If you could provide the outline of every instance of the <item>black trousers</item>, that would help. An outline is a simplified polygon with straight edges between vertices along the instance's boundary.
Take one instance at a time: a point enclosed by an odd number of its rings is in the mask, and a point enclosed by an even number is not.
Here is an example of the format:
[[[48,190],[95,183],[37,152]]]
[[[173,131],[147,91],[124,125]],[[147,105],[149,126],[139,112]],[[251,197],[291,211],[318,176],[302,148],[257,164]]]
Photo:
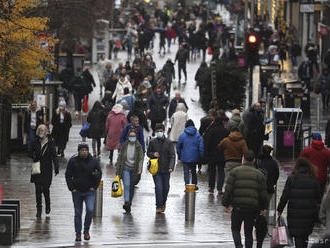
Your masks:
[[[187,81],[187,77],[186,64],[180,64],[179,62],[178,67],[178,77],[180,82],[181,80],[181,71],[183,71],[185,77],[185,81]]]
[[[300,237],[295,236],[294,239],[295,243],[295,247],[298,248],[307,248],[308,246],[308,236]]]
[[[36,204],[37,210],[42,210],[42,194],[44,195],[46,207],[46,211],[48,209],[50,209],[50,193],[49,186],[41,184],[35,183],[35,188],[36,200]]]
[[[245,245],[245,248],[252,248],[253,246],[253,237],[252,233],[255,222],[257,212],[255,209],[237,208],[233,208],[231,215],[231,224],[232,234],[236,248],[243,248],[243,246],[241,242],[241,236],[240,231],[242,223],[243,221],[244,223]]]

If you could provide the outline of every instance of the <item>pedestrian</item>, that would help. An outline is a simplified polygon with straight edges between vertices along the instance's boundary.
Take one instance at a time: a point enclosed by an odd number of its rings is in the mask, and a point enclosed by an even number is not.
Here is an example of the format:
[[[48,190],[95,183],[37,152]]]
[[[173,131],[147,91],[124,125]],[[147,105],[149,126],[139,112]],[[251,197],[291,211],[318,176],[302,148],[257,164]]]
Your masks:
[[[252,233],[257,215],[264,215],[264,211],[267,207],[268,202],[267,198],[266,181],[264,176],[260,171],[255,168],[255,158],[253,150],[248,150],[243,156],[242,166],[233,169],[228,178],[226,185],[225,192],[222,199],[222,203],[229,211],[232,206],[231,217],[231,226],[232,234],[235,245],[236,248],[243,248],[241,241],[241,235],[240,233],[242,222],[244,222],[245,247],[248,248],[253,248],[253,238]]]
[[[117,83],[116,88],[113,94],[113,99],[116,99],[116,101],[120,100],[124,95],[124,89],[126,88],[130,89],[129,90],[130,95],[132,92],[132,86],[128,79],[127,79],[125,74],[121,73],[120,76],[120,77]]]
[[[217,176],[217,186],[218,194],[221,195],[224,182],[224,178],[225,176],[224,172],[225,160],[223,151],[219,151],[217,145],[225,138],[229,135],[229,131],[224,127],[222,122],[222,118],[217,117],[214,122],[204,136],[204,144],[205,158],[208,164],[209,180],[209,193],[214,193],[216,178]]]
[[[322,73],[318,79],[318,82],[321,88],[322,100],[323,109],[325,110],[326,109],[329,107],[330,89],[330,78],[329,69],[327,68],[323,68],[322,71]]]
[[[324,64],[328,67],[326,68],[330,69],[330,50],[329,48],[324,56]]]
[[[171,100],[169,107],[169,118],[173,117],[172,116],[176,111],[177,106],[179,103],[183,103],[187,111],[188,111],[189,108],[188,107],[184,98],[181,97],[181,93],[178,91],[175,93],[175,97]]]
[[[310,92],[312,88],[311,81],[312,80],[314,75],[313,66],[312,62],[306,57],[303,62],[299,65],[298,70],[298,75],[300,80],[304,82],[304,88],[307,88]]]
[[[184,48],[183,44],[180,44],[179,47],[179,49],[177,53],[175,58],[175,62],[178,61],[178,74],[179,84],[180,86],[181,78],[181,71],[183,71],[185,78],[185,85],[187,81],[187,75],[186,66],[187,60],[189,63],[189,52]]]
[[[108,79],[107,80],[105,84],[105,91],[110,91],[112,95],[115,91],[118,81],[117,76],[115,73],[112,73],[110,78]]]
[[[203,79],[204,81],[204,74],[205,76],[208,70],[208,67],[206,62],[204,60],[200,65],[195,75],[195,78],[194,78],[196,82],[196,84],[195,88],[203,86],[204,84]]]
[[[229,120],[226,127],[230,132],[237,128],[242,135],[244,135],[244,123],[240,115],[240,111],[238,109],[234,109],[233,111],[232,109],[232,116]]]
[[[287,179],[277,208],[278,216],[281,216],[286,204],[288,204],[287,215],[287,219],[289,234],[294,237],[295,247],[300,248],[308,248],[308,236],[312,233],[314,225],[318,218],[318,205],[321,199],[320,186],[315,176],[312,164],[306,158],[298,158],[296,161],[295,167],[292,174]]]
[[[128,111],[132,111],[134,109],[135,105],[136,99],[134,95],[130,94],[129,88],[127,87],[125,88],[124,89],[124,94],[121,98],[117,100],[117,103],[122,104],[122,103],[124,100],[127,104],[127,109]]]
[[[137,139],[137,135],[135,129],[130,129],[128,132],[128,139],[124,143],[118,157],[116,165],[116,174],[120,176],[123,180],[124,188],[124,202],[123,209],[125,209],[126,213],[131,213],[131,206],[134,194],[134,188],[136,177],[142,173],[143,164],[144,158],[144,153],[142,147],[140,143]]]
[[[38,105],[36,101],[33,101],[29,106],[25,114],[24,130],[27,135],[27,142],[28,152],[29,156],[32,156],[33,146],[33,144],[36,138],[36,131],[38,126],[42,124],[44,124],[43,117],[43,112],[39,106]]]
[[[175,40],[176,36],[176,34],[174,30],[171,25],[168,25],[166,30],[165,32],[165,36],[167,40],[168,52],[169,54],[170,52],[171,43],[172,39]]]
[[[109,157],[110,161],[109,165],[113,166],[113,158],[114,150],[118,150],[119,151],[121,147],[120,140],[120,135],[122,131],[122,130],[128,123],[128,122],[123,111],[123,106],[119,104],[115,104],[112,109],[107,118],[106,123],[106,131],[107,135],[106,146],[110,153]]]
[[[248,148],[245,140],[241,133],[239,131],[237,127],[230,132],[229,136],[223,139],[218,145],[219,151],[223,151],[224,155],[225,165],[225,181],[227,180],[230,173],[233,169],[241,165],[242,159],[243,154],[248,151]]]
[[[151,127],[153,131],[152,136],[154,136],[155,132],[155,128],[157,123],[164,123],[162,122],[166,120],[166,111],[168,104],[168,99],[164,94],[162,91],[162,86],[157,86],[155,91],[150,97],[147,104],[148,108],[147,112],[148,116],[148,117],[151,121]]]
[[[175,152],[174,147],[171,141],[165,137],[165,128],[163,124],[157,124],[155,127],[156,137],[150,141],[147,152],[147,156],[151,159],[158,158],[158,170],[157,174],[153,176],[155,186],[156,202],[156,213],[160,213],[165,212],[166,208],[166,203],[168,194],[170,187],[170,174],[173,172],[175,164]]]
[[[183,103],[178,103],[176,109],[176,111],[172,116],[170,120],[171,126],[169,134],[169,139],[173,142],[178,142],[179,137],[184,131],[186,122],[188,119],[187,109]]]
[[[65,101],[61,101],[53,116],[52,121],[53,128],[52,131],[52,136],[58,149],[57,150],[57,154],[64,158],[64,151],[66,147],[66,145],[69,139],[69,133],[72,126],[72,120],[71,115],[67,108],[66,109],[66,105]]]
[[[106,58],[105,54],[102,54],[97,64],[97,71],[100,83],[100,95],[102,95],[102,91],[104,84],[105,86],[106,78],[108,77],[104,78],[105,74],[105,72],[110,70],[111,72],[111,65],[110,61]],[[110,67],[109,69],[109,65],[110,63]]]
[[[128,140],[129,136],[129,131],[133,129],[134,129],[136,138],[139,142],[142,148],[143,152],[145,152],[145,144],[144,139],[143,128],[139,123],[139,117],[134,115],[130,117],[130,123],[127,124],[123,129],[121,133],[120,138],[121,145],[122,145]]]
[[[129,112],[129,113],[127,116],[127,120],[130,121],[132,116],[137,116],[139,120],[139,124],[148,132],[149,132],[149,128],[147,118],[144,111],[145,105],[141,100],[137,100],[135,103],[135,106],[133,110]]]
[[[322,141],[322,137],[320,133],[313,133],[312,136],[312,141],[311,145],[307,147],[300,153],[299,157],[302,157],[308,159],[312,164],[315,169],[315,173],[318,181],[320,185],[320,188],[321,196],[323,196],[325,189],[327,181],[327,172],[330,167],[330,151],[326,148],[325,147],[323,142]]]
[[[184,132],[180,136],[178,142],[176,146],[178,158],[183,164],[184,175],[184,179],[185,185],[190,184],[195,184],[195,190],[198,190],[197,181],[196,166],[198,162],[202,159],[204,151],[204,146],[202,138],[198,132],[195,126],[193,121],[190,119],[186,121],[185,126]],[[189,176],[191,172],[191,177]]]
[[[263,145],[262,151],[260,155],[256,161],[256,168],[262,172],[266,178],[267,191],[268,197],[268,205],[274,194],[279,176],[279,169],[277,161],[272,158],[271,153],[273,149],[270,145]],[[267,227],[267,219],[263,216],[258,216],[256,220],[256,232],[257,244],[257,248],[262,248],[263,243],[264,239],[268,232]],[[270,211],[273,211],[272,206],[269,206],[269,211],[267,212],[268,216]]]
[[[298,41],[296,40],[295,39],[291,48],[291,54],[292,68],[295,72],[296,71],[298,66],[298,57],[302,56],[301,55],[301,46],[300,46]]]
[[[105,69],[103,70],[102,77],[99,79],[102,79],[102,85],[105,87],[108,81],[111,80],[112,76],[114,73],[112,69],[112,64],[109,62],[108,61],[105,65]]]
[[[101,140],[105,135],[105,123],[106,119],[104,107],[102,105],[99,101],[96,101],[93,106],[92,110],[89,113],[87,117],[87,122],[91,124],[88,130],[88,138],[92,138],[92,144],[93,156],[99,158],[101,157]]]
[[[42,124],[37,127],[36,134],[37,138],[35,140],[33,144],[33,162],[40,162],[40,174],[36,174],[32,175],[30,181],[35,184],[36,205],[37,211],[36,217],[41,219],[42,211],[42,194],[44,195],[46,208],[45,209],[46,216],[49,216],[51,210],[50,193],[50,188],[52,181],[53,170],[56,176],[59,172],[59,167],[56,154],[56,150],[55,145],[52,139],[46,126]]]
[[[86,208],[86,212],[84,224],[84,228],[83,232],[85,240],[89,240],[90,236],[89,231],[92,220],[94,210],[95,198],[95,192],[99,185],[102,177],[102,173],[99,161],[95,158],[89,153],[89,147],[87,143],[80,143],[78,146],[78,154],[72,157],[69,161],[66,169],[65,176],[68,189],[72,192],[72,196],[74,207],[74,222],[76,237],[75,241],[77,242],[81,241],[82,221],[83,203],[85,203]]]
[[[167,94],[170,95],[170,91],[172,83],[172,80],[175,79],[175,70],[173,62],[172,63],[171,59],[168,59],[162,69],[164,77],[165,77],[165,82],[167,90]]]

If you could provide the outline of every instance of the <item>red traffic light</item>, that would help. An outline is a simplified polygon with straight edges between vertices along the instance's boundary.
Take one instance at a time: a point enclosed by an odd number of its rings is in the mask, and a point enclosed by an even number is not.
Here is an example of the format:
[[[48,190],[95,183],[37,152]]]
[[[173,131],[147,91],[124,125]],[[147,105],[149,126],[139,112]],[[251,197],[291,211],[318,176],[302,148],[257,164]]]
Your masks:
[[[251,33],[248,37],[248,43],[253,44],[257,43],[257,39],[256,35],[252,34]]]

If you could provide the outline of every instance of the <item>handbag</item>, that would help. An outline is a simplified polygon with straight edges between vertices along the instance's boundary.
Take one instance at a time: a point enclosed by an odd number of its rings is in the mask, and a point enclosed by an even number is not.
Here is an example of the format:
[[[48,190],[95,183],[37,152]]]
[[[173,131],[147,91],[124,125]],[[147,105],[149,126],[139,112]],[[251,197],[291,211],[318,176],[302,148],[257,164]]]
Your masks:
[[[88,100],[87,96],[84,96],[83,103],[83,112],[86,113],[88,112]]]
[[[31,175],[37,175],[41,174],[41,169],[40,160],[36,162],[33,162],[32,164]],[[41,148],[41,157],[43,156],[47,148],[47,144],[45,145]]]
[[[150,159],[148,163],[148,167],[147,167],[149,172],[154,176],[158,173],[158,158],[154,158],[156,159]]]
[[[276,248],[288,246],[293,246],[293,241],[289,233],[288,229],[282,216],[279,216],[278,219],[278,223],[277,227],[274,228],[272,232],[271,247],[272,248]]]
[[[84,123],[82,128],[81,129],[79,135],[80,133],[80,136],[84,138],[88,136],[88,132],[90,127],[90,123],[86,122],[87,123]]]
[[[122,196],[123,192],[121,182],[119,176],[117,175],[113,181],[112,184],[112,189],[111,196],[115,198],[120,197]]]

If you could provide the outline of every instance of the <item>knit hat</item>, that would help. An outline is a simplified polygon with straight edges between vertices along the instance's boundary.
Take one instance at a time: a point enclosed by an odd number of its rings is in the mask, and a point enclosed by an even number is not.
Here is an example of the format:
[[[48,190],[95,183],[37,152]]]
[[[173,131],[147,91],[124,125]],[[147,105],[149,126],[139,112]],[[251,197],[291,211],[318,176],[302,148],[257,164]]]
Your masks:
[[[322,137],[320,133],[314,133],[313,132],[312,137],[313,140],[317,140],[322,141]]]
[[[232,115],[240,115],[240,111],[238,109],[234,109],[233,111],[232,109]]]
[[[78,152],[82,149],[87,148],[85,149],[89,150],[89,145],[87,143],[81,142],[83,143],[79,143],[78,146]]]
[[[190,126],[195,126],[193,121],[190,119],[188,120],[187,120],[185,124],[185,128],[189,127]]]

